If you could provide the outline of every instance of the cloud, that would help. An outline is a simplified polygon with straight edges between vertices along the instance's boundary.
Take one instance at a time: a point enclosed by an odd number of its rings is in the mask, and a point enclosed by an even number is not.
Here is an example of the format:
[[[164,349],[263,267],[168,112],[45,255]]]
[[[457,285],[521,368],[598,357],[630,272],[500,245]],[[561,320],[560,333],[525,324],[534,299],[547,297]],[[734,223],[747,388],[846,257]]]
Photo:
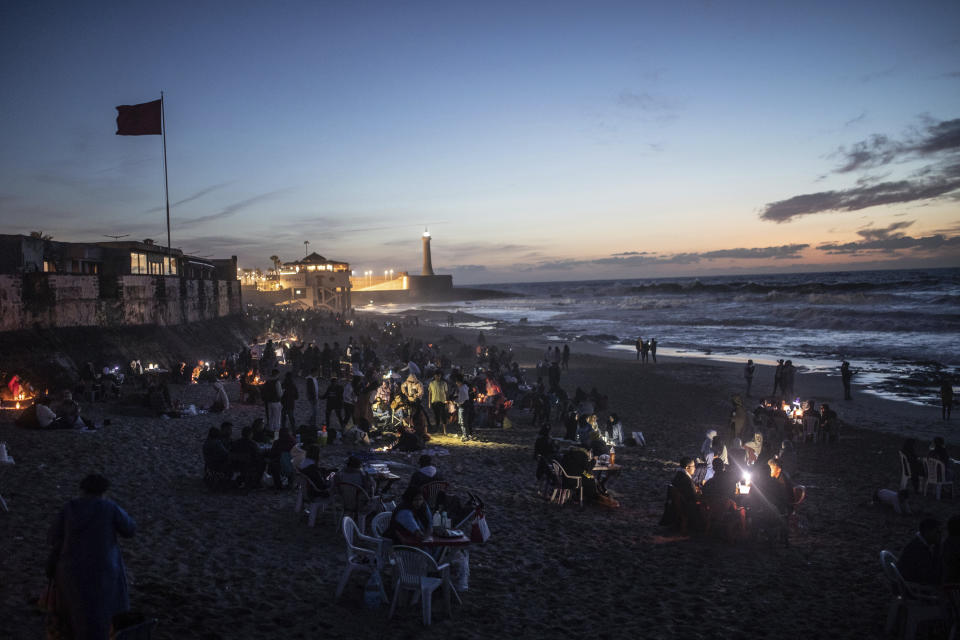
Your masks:
[[[671,254],[658,254],[635,252],[624,252],[613,254],[607,257],[590,259],[576,259],[566,258],[542,260],[534,263],[517,264],[513,267],[519,271],[536,271],[569,270],[582,267],[612,266],[621,267],[634,267],[660,265],[682,265],[695,264],[705,261],[724,260],[797,259],[802,258],[801,251],[809,247],[809,244],[791,244],[769,247],[724,249],[704,252],[690,252]]]
[[[455,265],[447,268],[447,270],[455,272],[467,273],[468,272],[472,273],[477,272],[485,272],[489,269],[484,265]]]
[[[189,227],[231,216],[240,211],[256,204],[274,199],[281,194],[287,191],[287,189],[281,189],[257,195],[225,206],[221,211],[201,217],[185,220],[178,221],[178,226],[183,227]]]
[[[898,162],[921,160],[926,161],[925,165],[906,178],[898,180],[886,180],[886,176],[861,176],[852,188],[798,195],[765,205],[760,214],[761,219],[783,223],[799,216],[835,211],[855,211],[874,206],[907,203],[949,196],[960,188],[960,119],[937,121],[926,119],[923,127],[911,131],[898,140],[882,134],[875,134],[849,148],[842,147],[835,153],[841,157],[841,164],[833,170],[834,174],[844,174],[879,168]]]
[[[844,163],[834,172],[845,173],[882,166],[897,160],[908,159],[914,157],[922,157],[943,152],[954,152],[960,149],[960,119],[928,123],[924,131],[910,134],[903,140],[894,140],[885,135],[877,134],[870,136],[867,140],[856,143],[850,150],[842,147],[837,151],[844,159]]]
[[[231,182],[227,182],[214,185],[201,190],[192,195],[171,204],[171,208],[179,206],[198,199],[207,194],[232,184]],[[165,210],[165,205],[146,210],[144,213],[155,213]]]
[[[833,211],[856,211],[875,206],[905,203],[942,197],[960,189],[960,165],[953,165],[945,168],[941,173],[930,177],[884,182],[842,190],[827,191],[800,195],[783,200],[767,204],[760,215],[761,219],[777,222],[786,222],[800,216]]]
[[[865,111],[855,117],[845,122],[843,126],[845,128],[847,128],[857,124],[865,120],[867,115]]]
[[[645,92],[637,93],[625,90],[620,93],[617,100],[617,104],[622,107],[629,109],[637,110],[649,113],[657,113],[674,110],[676,107],[674,103],[666,98]]]
[[[741,248],[711,251],[699,254],[702,259],[710,260],[719,259],[794,259],[802,257],[800,252],[810,246],[809,244],[791,244],[773,247],[755,248]]]
[[[932,251],[947,249],[960,248],[960,235],[950,235],[943,233],[937,233],[929,236],[913,237],[905,234],[900,231],[913,225],[915,221],[900,221],[880,229],[867,228],[857,231],[862,240],[845,243],[825,243],[818,245],[816,249],[831,255],[857,255],[877,252],[881,253],[892,254],[902,250]]]

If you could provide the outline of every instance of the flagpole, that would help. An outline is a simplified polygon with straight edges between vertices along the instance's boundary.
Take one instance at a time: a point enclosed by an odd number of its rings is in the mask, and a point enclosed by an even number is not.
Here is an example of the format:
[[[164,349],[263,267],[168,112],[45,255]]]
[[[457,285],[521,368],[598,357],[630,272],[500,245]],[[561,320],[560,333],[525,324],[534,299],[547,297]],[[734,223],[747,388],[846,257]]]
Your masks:
[[[169,275],[170,267],[169,262],[172,258],[171,253],[170,213],[168,183],[166,146],[165,129],[165,122],[164,99],[163,91],[161,91],[161,115],[162,129],[163,151],[164,180],[165,186],[166,215],[167,237],[167,245],[168,263],[167,267],[168,273],[165,275]]]

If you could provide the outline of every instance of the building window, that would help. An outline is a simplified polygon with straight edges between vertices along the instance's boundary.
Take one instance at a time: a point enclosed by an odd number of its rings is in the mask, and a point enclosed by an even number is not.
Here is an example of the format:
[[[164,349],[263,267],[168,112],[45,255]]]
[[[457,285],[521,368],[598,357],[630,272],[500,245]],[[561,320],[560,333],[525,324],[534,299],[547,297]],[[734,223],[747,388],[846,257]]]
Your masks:
[[[298,289],[294,289],[294,298],[304,298],[307,296],[306,291],[305,289],[301,289],[297,288]]]
[[[45,260],[43,262],[43,272],[50,273],[56,273],[56,266],[54,262]]]
[[[176,259],[168,256],[163,257],[163,270],[165,274],[170,275],[178,275],[177,263]]]
[[[149,268],[149,275],[162,275],[162,262],[158,261],[154,261],[150,260],[148,264]]]
[[[148,273],[147,266],[147,257],[145,253],[131,252],[131,268],[130,273],[134,275],[144,274]]]

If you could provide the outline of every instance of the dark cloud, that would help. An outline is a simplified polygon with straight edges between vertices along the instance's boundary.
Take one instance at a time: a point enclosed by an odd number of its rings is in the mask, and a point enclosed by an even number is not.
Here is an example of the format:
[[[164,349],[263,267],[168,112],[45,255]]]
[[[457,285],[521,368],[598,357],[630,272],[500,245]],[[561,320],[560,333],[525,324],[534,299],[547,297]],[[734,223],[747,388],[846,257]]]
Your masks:
[[[726,249],[703,252],[691,252],[672,254],[658,254],[635,252],[625,252],[614,254],[608,257],[584,260],[572,259],[562,259],[544,260],[534,263],[513,265],[518,271],[536,271],[567,270],[583,267],[610,266],[625,267],[634,267],[660,265],[685,265],[722,259],[745,260],[770,259],[797,259],[802,257],[800,252],[811,245],[805,244],[791,244],[771,247]]]
[[[767,204],[759,214],[762,219],[778,222],[785,222],[799,216],[835,211],[855,211],[874,206],[914,202],[952,196],[960,187],[960,119],[934,121],[927,119],[922,127],[912,131],[899,140],[880,134],[875,134],[849,148],[841,147],[837,153],[841,158],[841,164],[832,173],[842,174],[873,169],[904,161],[923,160],[927,163],[907,178],[899,180],[885,180],[885,176],[861,176],[853,188],[804,194]]]
[[[930,178],[893,181],[836,191],[827,191],[796,196],[780,201],[767,204],[761,214],[762,219],[778,222],[786,222],[799,216],[832,211],[855,211],[879,205],[905,203],[942,197],[960,189],[960,167],[954,166],[941,174]]]
[[[791,244],[773,247],[755,248],[740,248],[705,252],[699,254],[702,259],[710,260],[719,259],[794,259],[802,257],[800,252],[810,246],[809,244]]]
[[[857,231],[862,240],[845,243],[824,243],[817,246],[817,250],[833,255],[855,255],[871,253],[880,253],[893,254],[902,250],[933,251],[956,248],[960,248],[960,235],[950,235],[942,233],[937,233],[929,236],[915,237],[904,234],[901,230],[910,227],[915,221],[901,221],[879,229],[868,228]]]
[[[866,140],[856,143],[849,149],[842,147],[837,152],[843,159],[842,165],[835,170],[836,174],[873,168],[888,164],[894,161],[960,150],[960,118],[948,121],[929,122],[924,129],[907,135],[904,140],[894,140],[883,134],[874,134]]]

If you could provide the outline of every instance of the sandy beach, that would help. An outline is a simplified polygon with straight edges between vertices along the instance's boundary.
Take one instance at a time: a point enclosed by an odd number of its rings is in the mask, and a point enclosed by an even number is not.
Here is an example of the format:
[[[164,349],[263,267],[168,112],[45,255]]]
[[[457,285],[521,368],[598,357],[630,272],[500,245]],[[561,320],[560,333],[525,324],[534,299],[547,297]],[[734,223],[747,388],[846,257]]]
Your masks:
[[[340,602],[331,601],[344,564],[343,544],[327,517],[311,530],[293,509],[294,493],[265,490],[242,494],[213,493],[202,484],[201,445],[209,427],[229,419],[238,429],[264,413],[261,405],[239,405],[237,384],[227,385],[234,404],[227,414],[165,419],[114,415],[109,404],[96,404],[91,413],[112,423],[94,432],[22,430],[0,415],[0,441],[6,441],[16,465],[0,465],[0,490],[11,510],[1,514],[0,638],[41,638],[43,617],[34,604],[45,585],[46,534],[53,518],[87,472],[102,472],[114,483],[109,495],[138,522],[137,536],[122,543],[134,608],[160,620],[156,638],[458,638],[681,637],[860,638],[881,636],[889,595],[877,558],[881,548],[899,551],[924,515],[946,519],[957,510],[953,500],[912,496],[913,516],[900,517],[869,504],[873,490],[899,483],[897,452],[905,434],[921,438],[922,448],[934,434],[960,444],[936,409],[894,402],[854,391],[854,401],[844,402],[838,377],[799,374],[796,386],[799,396],[831,404],[845,424],[838,444],[799,444],[799,469],[792,479],[808,487],[799,530],[793,533],[789,547],[678,536],[658,526],[667,485],[681,456],[695,454],[707,429],[725,426],[733,393],[743,393],[742,364],[660,356],[658,364],[639,365],[631,354],[574,344],[570,367],[560,380],[566,390],[595,387],[609,396],[610,409],[620,415],[626,431],[643,431],[647,447],[621,447],[615,454],[624,471],[611,490],[621,508],[553,506],[536,495],[532,446],[536,435],[528,414],[514,412],[512,430],[484,430],[481,442],[464,444],[451,437],[435,437],[429,446],[448,452],[434,459],[457,493],[473,491],[484,500],[493,539],[471,548],[470,588],[450,620],[436,603],[432,628],[422,628],[417,608],[404,609],[390,622],[386,606],[371,612],[362,607],[362,579],[353,578]],[[537,337],[496,330],[487,334],[488,344],[512,345],[519,363],[531,376],[543,348]],[[477,333],[440,326],[422,326],[407,333],[433,341],[448,335],[472,345]],[[188,404],[207,405],[213,396],[206,384],[174,388]],[[350,449],[331,445],[322,450],[322,462],[342,467]],[[760,366],[754,383],[755,397],[772,389],[772,370]],[[388,453],[382,459],[408,465],[407,476],[418,454]]]

